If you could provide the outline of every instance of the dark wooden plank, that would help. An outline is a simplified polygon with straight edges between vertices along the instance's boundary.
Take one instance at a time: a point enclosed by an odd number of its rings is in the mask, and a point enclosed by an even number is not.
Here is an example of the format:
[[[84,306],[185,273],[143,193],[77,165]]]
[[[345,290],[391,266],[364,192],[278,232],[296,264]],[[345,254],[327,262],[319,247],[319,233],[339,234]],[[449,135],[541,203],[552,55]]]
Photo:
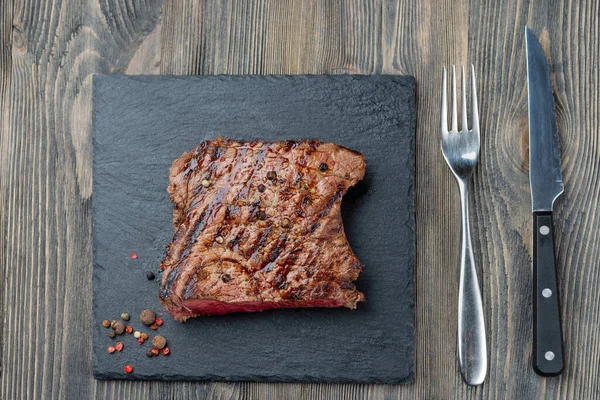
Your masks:
[[[3,248],[2,267],[5,271],[3,317],[6,321],[3,334],[2,380],[0,387],[0,399],[41,398],[93,398],[96,387],[91,375],[91,300],[89,295],[91,287],[91,143],[90,138],[91,74],[125,71],[134,60],[145,61],[136,52],[156,27],[160,14],[160,1],[121,2],[113,1],[93,2],[36,0],[15,2],[13,17],[5,17],[3,1],[2,19],[11,18],[13,27],[9,129],[2,134],[2,238]]]
[[[519,4],[484,1],[473,3],[470,15],[470,57],[477,67],[482,114],[483,143],[481,164],[475,175],[475,220],[480,222],[476,242],[484,272],[484,297],[490,347],[490,375],[482,391],[483,397],[536,398],[593,398],[598,396],[599,333],[596,322],[598,315],[598,296],[591,294],[600,287],[599,260],[595,255],[599,252],[600,227],[595,222],[599,215],[599,181],[597,173],[600,160],[597,136],[598,85],[599,9],[597,3],[553,1]],[[535,376],[531,368],[532,334],[531,228],[532,224],[528,178],[526,63],[524,45],[524,24],[529,25],[540,37],[550,59],[555,87],[558,127],[562,149],[565,192],[556,204],[557,250],[566,358],[566,370],[560,378],[546,379]],[[455,394],[460,397],[468,392],[459,385]]]
[[[12,65],[12,12],[13,6],[12,1],[5,1],[0,4],[0,165],[7,165],[8,161],[9,147],[8,135],[9,127],[8,123],[10,114],[10,93]],[[8,191],[7,182],[3,174],[0,174],[0,234],[3,240],[8,237],[6,232],[7,226],[6,221],[7,215],[7,196],[4,194]],[[4,262],[6,253],[6,245],[0,246],[0,259],[3,263],[0,267],[0,332],[3,332],[3,307],[5,280],[6,271]],[[2,361],[3,338],[0,334],[0,359]],[[0,361],[0,376],[2,376],[3,370],[3,363]]]
[[[15,12],[8,130],[2,130],[1,219],[5,325],[0,398],[42,397],[57,398],[76,393],[81,397],[120,398],[249,398],[272,399],[319,398],[597,398],[600,392],[599,297],[593,294],[599,289],[599,145],[597,132],[600,103],[598,61],[600,10],[597,1],[499,2],[490,0],[460,1],[348,1],[236,0],[228,2],[203,0],[172,0],[164,3],[162,28],[156,28],[157,1],[146,3],[89,2],[41,0],[24,2]],[[91,320],[85,298],[90,289],[89,194],[89,122],[79,116],[89,111],[89,98],[80,93],[82,78],[95,71],[166,73],[405,73],[416,75],[418,91],[417,220],[417,373],[414,385],[402,386],[224,384],[96,383],[91,380],[90,360],[91,348],[81,340]],[[527,174],[527,118],[523,26],[526,22],[543,37],[554,67],[566,191],[556,210],[558,257],[562,292],[567,370],[557,379],[540,379],[531,371],[531,290],[530,286],[531,222]],[[490,372],[483,388],[469,389],[461,383],[455,360],[459,207],[455,184],[438,151],[439,68],[452,63],[475,63],[478,75],[483,135],[482,158],[474,176],[473,229],[476,260],[480,266],[490,349]],[[0,9],[4,25],[8,19],[5,0]]]

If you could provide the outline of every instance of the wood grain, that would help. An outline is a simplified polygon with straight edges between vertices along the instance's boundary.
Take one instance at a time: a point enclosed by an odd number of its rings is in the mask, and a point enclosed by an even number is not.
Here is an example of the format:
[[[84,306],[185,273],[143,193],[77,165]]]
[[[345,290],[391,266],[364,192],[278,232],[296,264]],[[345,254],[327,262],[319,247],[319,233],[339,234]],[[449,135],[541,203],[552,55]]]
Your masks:
[[[8,164],[9,144],[8,138],[10,109],[9,106],[9,98],[11,82],[11,73],[12,69],[11,62],[12,37],[11,33],[12,27],[12,1],[5,1],[0,4],[0,172],[0,226],[3,242],[8,237],[6,233],[8,208],[7,197],[8,188],[5,177]],[[0,305],[3,304],[4,294],[4,286],[6,270],[4,262],[0,266]],[[6,245],[0,246],[0,260],[4,261],[6,255]],[[2,359],[3,339],[0,334],[0,360]],[[0,332],[2,332],[4,323],[3,318],[0,318]],[[3,364],[0,362],[0,377],[4,369]],[[2,307],[0,307],[0,317],[3,316]]]
[[[30,0],[0,3],[0,146],[2,150],[0,175],[1,289],[3,330],[0,399],[43,398],[219,398],[286,399],[309,398],[598,398],[600,394],[600,298],[596,294],[600,286],[600,147],[598,131],[600,104],[599,60],[600,6],[597,1],[412,1],[377,0],[367,1],[233,0],[229,1],[171,0],[161,5],[159,0],[112,1]],[[386,73],[415,75],[418,85],[417,178],[416,193],[418,249],[416,271],[417,302],[416,317],[417,352],[415,384],[403,386],[224,383],[99,382],[91,379],[90,308],[91,277],[90,206],[91,189],[89,76],[94,73],[230,74],[311,73]],[[540,35],[552,62],[566,192],[556,204],[557,242],[567,369],[561,378],[542,379],[531,371],[531,222],[528,178],[526,81],[523,32],[525,23]],[[477,72],[483,142],[480,164],[473,178],[472,217],[476,261],[480,267],[491,363],[485,386],[467,389],[458,375],[455,352],[456,333],[459,221],[458,195],[455,182],[440,155],[438,132],[440,66],[473,62]]]

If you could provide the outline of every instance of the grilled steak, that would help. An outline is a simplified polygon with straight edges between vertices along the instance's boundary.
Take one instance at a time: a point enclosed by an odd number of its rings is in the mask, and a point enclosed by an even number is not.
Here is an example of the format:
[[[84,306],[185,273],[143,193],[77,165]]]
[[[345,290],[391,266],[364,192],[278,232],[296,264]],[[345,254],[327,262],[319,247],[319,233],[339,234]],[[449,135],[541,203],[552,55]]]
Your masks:
[[[341,200],[347,189],[363,178],[365,163],[362,154],[334,144],[316,141],[242,142],[222,138],[203,142],[193,150],[175,160],[170,170],[170,197],[175,206],[173,218],[175,232],[162,263],[164,271],[159,297],[166,310],[177,320],[182,321],[194,316],[259,311],[275,308],[315,307],[345,307],[353,309],[365,297],[353,284],[363,267],[352,251],[345,237],[340,210]]]

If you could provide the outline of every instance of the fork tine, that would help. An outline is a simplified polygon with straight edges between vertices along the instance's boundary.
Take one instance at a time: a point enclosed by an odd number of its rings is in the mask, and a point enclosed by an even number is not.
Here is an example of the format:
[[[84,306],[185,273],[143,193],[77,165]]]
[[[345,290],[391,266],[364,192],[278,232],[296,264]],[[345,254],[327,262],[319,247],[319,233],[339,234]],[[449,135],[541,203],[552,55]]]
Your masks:
[[[476,81],[474,65],[472,63],[471,67],[472,71],[471,70],[472,86],[472,129],[479,137],[479,125],[478,106],[476,86]]]
[[[453,64],[452,73],[452,132],[458,132],[457,113],[457,106],[456,83],[456,70],[454,65]]]
[[[443,67],[442,76],[442,95],[441,104],[441,128],[442,134],[448,134],[447,115],[447,84],[446,69],[447,68]]]
[[[467,133],[468,129],[467,113],[466,88],[465,68],[463,64],[462,69],[462,77],[461,75],[462,81],[461,93],[462,101],[462,131]]]

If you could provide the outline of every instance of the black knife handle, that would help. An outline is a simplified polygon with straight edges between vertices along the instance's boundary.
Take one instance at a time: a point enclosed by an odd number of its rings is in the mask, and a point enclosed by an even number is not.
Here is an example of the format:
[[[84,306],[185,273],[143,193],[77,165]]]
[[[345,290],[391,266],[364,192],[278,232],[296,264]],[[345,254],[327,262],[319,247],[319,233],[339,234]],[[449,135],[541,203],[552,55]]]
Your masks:
[[[556,376],[561,374],[564,368],[561,324],[554,244],[553,224],[551,211],[542,213],[534,213],[533,232],[534,236],[533,249],[533,267],[534,295],[533,300],[534,314],[533,367],[536,373],[542,376]]]

